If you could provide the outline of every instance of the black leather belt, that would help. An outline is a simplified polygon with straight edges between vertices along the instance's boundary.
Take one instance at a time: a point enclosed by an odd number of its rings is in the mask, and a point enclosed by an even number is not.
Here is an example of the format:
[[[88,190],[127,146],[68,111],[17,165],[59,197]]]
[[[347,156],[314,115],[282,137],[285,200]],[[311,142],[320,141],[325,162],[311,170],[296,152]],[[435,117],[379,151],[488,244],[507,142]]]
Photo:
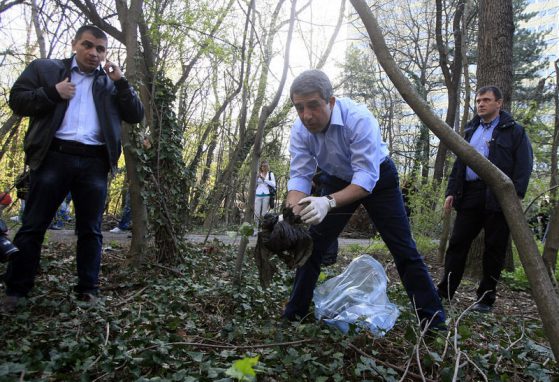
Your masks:
[[[63,140],[56,138],[54,138],[49,148],[49,150],[63,153],[73,155],[85,157],[96,157],[107,158],[107,150],[105,145],[90,145],[84,144],[80,142],[75,141]]]

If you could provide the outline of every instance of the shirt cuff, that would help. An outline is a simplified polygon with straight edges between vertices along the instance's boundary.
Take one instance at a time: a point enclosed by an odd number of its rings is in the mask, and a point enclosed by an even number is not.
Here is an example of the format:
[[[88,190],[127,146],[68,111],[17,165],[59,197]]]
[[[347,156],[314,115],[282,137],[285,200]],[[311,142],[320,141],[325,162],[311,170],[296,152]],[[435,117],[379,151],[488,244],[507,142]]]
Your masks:
[[[302,192],[308,195],[310,195],[311,189],[311,184],[308,180],[301,178],[290,178],[287,184],[287,187],[288,191],[297,191]]]
[[[364,172],[357,172],[353,174],[353,175],[351,183],[359,186],[366,190],[366,191],[370,193],[376,185],[377,181],[373,179],[371,175]]]

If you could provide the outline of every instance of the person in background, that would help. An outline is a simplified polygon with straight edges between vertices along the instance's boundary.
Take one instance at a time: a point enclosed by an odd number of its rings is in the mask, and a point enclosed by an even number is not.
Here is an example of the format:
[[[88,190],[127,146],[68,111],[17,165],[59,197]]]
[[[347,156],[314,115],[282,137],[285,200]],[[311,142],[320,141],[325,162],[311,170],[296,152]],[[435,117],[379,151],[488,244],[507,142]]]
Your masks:
[[[120,234],[130,230],[131,224],[131,218],[130,195],[128,189],[125,195],[125,201],[121,216],[118,225],[114,228],[110,230],[111,233],[115,233]]]
[[[271,188],[276,189],[276,182],[274,174],[270,170],[268,161],[262,160],[260,164],[255,195],[255,219],[259,227],[262,217],[270,210],[270,204]]]
[[[12,204],[13,201],[9,193],[7,192],[1,192],[0,195],[0,218],[2,218],[2,214],[4,210],[5,209],[11,204]]]
[[[389,156],[387,145],[383,142],[379,126],[375,118],[365,107],[347,99],[334,97],[331,83],[326,74],[318,70],[309,70],[300,74],[294,81],[290,90],[290,97],[299,117],[292,126],[289,147],[291,156],[290,175],[286,205],[291,206],[304,222],[310,225],[309,231],[313,241],[313,253],[306,263],[297,270],[291,296],[282,316],[284,320],[295,321],[307,315],[319,275],[322,261],[358,206],[362,204],[393,256],[400,277],[423,327],[435,330],[446,330],[444,310],[426,266],[413,241],[401,194],[396,167]],[[321,196],[310,196],[312,183],[317,167],[322,170],[321,181],[322,187]]]
[[[71,193],[69,193],[61,204],[56,213],[54,218],[49,227],[49,229],[54,230],[63,230],[65,223],[71,221],[70,212]]]
[[[78,300],[94,304],[98,295],[102,240],[101,225],[107,191],[108,172],[116,169],[121,150],[121,120],[132,124],[142,122],[144,115],[144,108],[137,94],[124,76],[119,66],[107,59],[108,37],[103,31],[93,25],[85,25],[78,29],[71,44],[74,55],[66,59],[38,59],[31,62],[15,82],[11,90],[9,104],[15,114],[31,117],[24,144],[25,160],[30,169],[29,186],[21,227],[14,238],[14,243],[20,250],[19,255],[12,258],[8,264],[5,282],[6,294],[0,307],[4,312],[14,312],[21,298],[27,296],[33,287],[40,260],[41,247],[46,231],[58,208],[68,193],[72,193],[76,219],[77,240],[76,257],[78,279],[74,289]]]
[[[109,231],[112,233],[118,233],[116,234],[124,233],[131,230],[132,220],[132,214],[130,194],[130,187],[129,185],[126,191],[124,205],[120,219],[118,225],[114,228]],[[151,149],[151,143],[149,137],[144,136],[142,144],[143,150],[147,151]]]
[[[442,298],[452,299],[462,279],[469,250],[473,241],[483,227],[485,231],[484,240],[484,250],[482,262],[482,276],[476,293],[478,301],[471,309],[483,313],[488,313],[492,310],[496,297],[497,286],[505,261],[509,235],[509,228],[497,198],[478,175],[459,158],[454,163],[448,182],[444,207],[448,211],[454,207],[457,212],[453,230],[446,253],[444,274],[438,285],[438,293]],[[502,110],[503,98],[500,89],[494,86],[486,86],[479,89],[476,94],[477,115],[470,121],[465,130],[465,140],[512,180],[519,198],[524,198],[532,171],[533,155],[531,143],[523,127],[516,122],[510,114]]]

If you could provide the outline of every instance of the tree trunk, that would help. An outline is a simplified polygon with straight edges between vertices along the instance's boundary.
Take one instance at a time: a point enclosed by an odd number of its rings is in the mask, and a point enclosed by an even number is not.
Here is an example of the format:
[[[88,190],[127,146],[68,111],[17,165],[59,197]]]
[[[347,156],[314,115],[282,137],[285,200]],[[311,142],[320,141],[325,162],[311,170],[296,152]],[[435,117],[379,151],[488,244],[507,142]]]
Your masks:
[[[478,89],[483,86],[494,85],[500,88],[503,94],[503,109],[510,111],[511,107],[513,68],[512,57],[514,26],[512,0],[479,0],[479,16],[478,43],[477,84]]]
[[[422,121],[454,152],[484,180],[495,194],[501,206],[505,206],[504,213],[530,284],[543,325],[546,334],[556,359],[559,359],[559,297],[555,292],[552,284],[546,273],[546,269],[531,231],[526,221],[521,204],[511,180],[456,133],[432,111],[428,104],[423,101],[415,92],[411,84],[398,68],[387,47],[381,30],[376,19],[364,0],[351,0],[363,22],[371,39],[374,51],[385,71],[403,98],[410,106]]]
[[[455,55],[452,63],[448,63],[448,54],[450,47],[443,42],[442,28],[443,0],[436,0],[436,35],[437,47],[439,54],[439,61],[443,74],[447,91],[447,102],[448,106],[445,120],[448,126],[454,126],[457,114],[459,100],[462,66],[462,34],[461,23],[463,19],[465,0],[459,0],[456,5],[452,27],[454,38],[454,49]],[[433,179],[438,186],[444,175],[444,167],[448,150],[444,143],[440,141],[437,153],[434,168]]]
[[[478,62],[476,75],[478,89],[483,86],[494,85],[500,88],[503,94],[503,110],[510,110],[512,93],[513,71],[512,59],[513,37],[514,30],[512,0],[493,1],[489,0],[479,0],[478,29]],[[474,241],[468,255],[468,262],[466,268],[466,273],[476,273],[480,268],[484,250],[483,230]],[[514,264],[511,251],[507,251],[505,262],[514,268]]]
[[[133,126],[123,122],[121,136],[128,180],[128,186],[130,197],[130,203],[132,223],[132,237],[128,257],[133,265],[139,265],[143,263],[147,250],[147,243],[148,225],[147,210],[142,195],[144,186],[137,172],[139,165],[139,161],[134,142]],[[131,0],[129,9],[123,13],[128,17],[121,19],[122,29],[125,37],[127,73],[133,83],[139,83],[141,69],[137,61],[138,45],[137,40],[138,34],[137,30],[142,10],[143,0]]]
[[[555,186],[559,185],[558,166],[558,160],[559,138],[559,59],[554,62],[556,76],[554,97],[555,109],[554,130],[551,149],[551,168],[550,189],[552,189],[551,194],[551,200],[554,206],[557,200],[556,196],[557,192]]]
[[[448,212],[444,211],[443,214],[443,224],[441,236],[439,242],[438,252],[438,256],[440,264],[444,264],[445,255],[450,234],[453,223],[454,218],[454,214],[452,212]]]
[[[559,133],[559,59],[554,62],[556,77],[555,90],[554,94],[555,108],[555,123],[551,151],[551,177],[550,181],[551,197],[550,203],[553,207],[553,211],[545,235],[545,244],[543,252],[543,259],[551,279],[555,281],[555,271],[557,263],[557,254],[559,250],[559,204],[556,195],[559,182],[558,175],[558,161]]]
[[[548,224],[547,229],[545,244],[543,252],[543,260],[547,270],[548,274],[557,287],[557,282],[555,278],[555,270],[557,262],[557,255],[559,248],[559,209],[556,205],[552,213]]]
[[[132,264],[136,266],[144,263],[145,257],[147,250],[148,222],[147,210],[142,195],[144,187],[137,171],[139,164],[136,145],[131,139],[133,126],[123,122],[122,129],[122,140],[128,183],[128,190],[130,199],[130,203],[132,224],[132,237],[128,257]]]
[[[37,37],[37,41],[39,46],[40,56],[42,58],[47,58],[47,54],[46,49],[45,40],[42,28],[41,28],[39,19],[37,3],[36,0],[32,0],[32,19],[34,27]]]
[[[259,166],[262,142],[264,134],[264,129],[268,119],[278,104],[286,82],[289,65],[290,51],[291,44],[295,20],[296,0],[292,0],[290,21],[285,50],[283,70],[281,79],[273,99],[270,104],[263,107],[260,116],[257,128],[256,137],[254,145],[253,156],[251,166],[248,200],[246,211],[245,221],[252,223],[254,219],[254,205],[256,186],[256,179],[259,172]],[[248,236],[243,236],[238,250],[235,267],[235,284],[241,285],[242,269],[242,265],[248,240]],[[262,70],[269,71],[267,64]]]
[[[199,202],[201,193],[201,189],[205,184],[209,175],[209,164],[211,163],[213,152],[217,143],[217,129],[219,125],[219,121],[226,108],[244,88],[246,93],[245,76],[248,77],[250,68],[250,64],[246,64],[247,39],[247,35],[250,24],[250,20],[254,5],[254,0],[252,0],[249,7],[246,17],[242,45],[240,49],[241,54],[240,71],[237,81],[238,85],[225,99],[215,113],[202,135],[196,153],[187,168],[187,173],[189,177],[189,184],[193,184],[198,167],[202,154],[203,147],[210,133],[214,133],[207,151],[206,164],[198,187],[193,194],[189,209],[193,211],[200,207]],[[251,50],[255,31],[251,28],[249,43]],[[210,221],[213,221],[213,216],[217,209],[210,209],[211,216]],[[189,210],[189,214],[187,221],[189,221],[191,214]],[[246,65],[246,74],[245,71],[245,66]]]

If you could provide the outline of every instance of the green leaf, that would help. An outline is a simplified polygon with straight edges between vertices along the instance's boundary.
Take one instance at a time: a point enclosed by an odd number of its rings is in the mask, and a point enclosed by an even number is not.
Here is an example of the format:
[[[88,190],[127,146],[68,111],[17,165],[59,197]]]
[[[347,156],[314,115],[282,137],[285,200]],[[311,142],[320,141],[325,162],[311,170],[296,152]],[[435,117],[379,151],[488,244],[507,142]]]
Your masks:
[[[187,353],[194,361],[198,362],[202,362],[204,355],[204,353],[200,352],[187,352]]]
[[[239,229],[239,233],[243,236],[246,237],[250,236],[254,234],[254,228],[250,223],[246,222],[243,222]]]
[[[235,361],[232,366],[226,372],[226,374],[240,381],[248,377],[255,377],[256,373],[253,368],[259,361],[259,356],[255,357],[246,357],[240,360]]]

